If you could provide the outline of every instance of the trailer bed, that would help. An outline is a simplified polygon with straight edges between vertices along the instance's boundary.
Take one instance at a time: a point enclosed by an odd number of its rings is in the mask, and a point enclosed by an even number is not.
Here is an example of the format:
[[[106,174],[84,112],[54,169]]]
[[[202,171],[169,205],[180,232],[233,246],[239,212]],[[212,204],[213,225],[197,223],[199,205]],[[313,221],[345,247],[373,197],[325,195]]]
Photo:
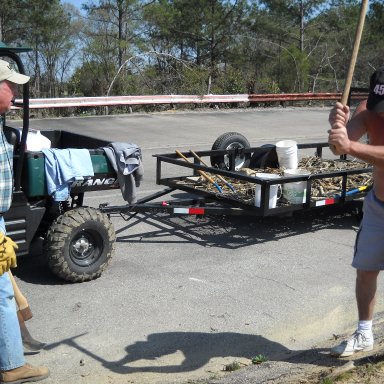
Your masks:
[[[177,153],[159,154],[153,155],[157,158],[156,177],[157,184],[166,186],[166,189],[140,200],[136,204],[112,207],[104,204],[99,208],[108,213],[132,214],[148,212],[167,212],[175,214],[204,215],[233,215],[262,216],[285,215],[295,211],[313,209],[331,205],[336,206],[341,206],[350,202],[361,201],[372,187],[372,167],[365,163],[355,161],[344,158],[339,159],[346,165],[353,163],[354,167],[318,173],[313,173],[308,176],[293,176],[270,180],[262,179],[243,173],[243,170],[235,171],[235,159],[239,154],[239,150],[231,149],[230,150],[200,151],[195,152],[203,162],[199,161],[189,152],[182,153],[187,159],[183,159]],[[275,208],[269,208],[269,192],[272,185],[280,184],[284,190],[284,184],[302,181],[306,183],[306,200],[298,204],[291,203],[282,195],[278,200]],[[267,163],[260,162],[261,159],[271,158],[271,153],[276,150],[274,146],[241,149],[241,155],[252,159],[260,159],[253,163],[255,170],[263,172],[282,173],[281,169],[269,167]],[[316,195],[315,190],[316,183],[328,181],[337,180],[340,188],[334,193],[323,196]],[[323,148],[328,148],[328,143],[312,143],[308,144],[298,144],[299,158],[301,151],[313,150],[317,158],[322,159]],[[206,165],[213,156],[228,156],[231,169],[219,169]],[[166,199],[166,196],[177,189],[186,192],[186,199]],[[258,208],[254,203],[254,194],[256,183],[261,186],[261,202]],[[201,177],[201,171],[207,174],[221,186],[221,193],[213,184],[208,182]],[[227,187],[220,177],[234,187],[235,191]],[[350,181],[357,177],[360,181],[358,186]]]
[[[187,162],[175,153],[156,155],[157,161],[157,183],[171,188],[178,189],[243,210],[244,215],[266,216],[283,214],[289,212],[320,207],[327,205],[341,205],[353,200],[362,199],[372,187],[371,179],[372,167],[365,163],[342,159],[345,164],[353,163],[354,167],[329,172],[313,173],[308,176],[300,176],[282,177],[272,180],[266,180],[247,175],[241,171],[227,170],[222,170],[203,165],[193,157],[191,153],[185,152],[184,156],[189,158],[191,162]],[[271,185],[279,184],[284,188],[284,184],[301,181],[306,182],[306,199],[302,203],[294,204],[288,201],[283,196],[279,199],[275,208],[269,208],[269,192]],[[327,196],[315,196],[313,187],[315,183],[321,180],[328,181],[338,178],[341,186],[337,193]],[[202,171],[208,174],[219,183],[217,175],[221,175],[224,179],[237,188],[237,192],[233,192],[222,183],[222,194],[209,183],[202,181],[198,171]],[[323,148],[328,147],[328,143],[314,143],[310,144],[298,144],[299,153],[302,150],[314,149],[317,157],[322,158]],[[234,151],[200,151],[195,153],[202,159],[209,157],[226,155],[234,157],[239,154]],[[270,151],[275,151],[274,147],[263,148],[259,147],[252,147],[241,151],[252,156],[257,152],[264,151],[267,158]],[[256,183],[261,185],[261,202],[260,207],[254,206],[254,192]],[[358,175],[365,176],[366,184],[351,187],[350,180]],[[255,171],[261,172],[282,173],[279,169],[257,167]],[[175,176],[164,176],[164,171],[172,163]]]

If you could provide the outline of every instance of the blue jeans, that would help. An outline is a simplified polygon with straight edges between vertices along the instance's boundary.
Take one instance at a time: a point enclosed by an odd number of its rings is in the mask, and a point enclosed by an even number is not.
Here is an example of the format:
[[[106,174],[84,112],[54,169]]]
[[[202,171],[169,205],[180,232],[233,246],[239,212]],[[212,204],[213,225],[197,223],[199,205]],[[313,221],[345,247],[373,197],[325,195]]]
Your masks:
[[[10,370],[21,366],[25,364],[23,348],[19,325],[17,315],[13,289],[8,273],[5,273],[0,276],[0,370]],[[5,233],[5,226],[3,217],[0,217],[0,232]]]

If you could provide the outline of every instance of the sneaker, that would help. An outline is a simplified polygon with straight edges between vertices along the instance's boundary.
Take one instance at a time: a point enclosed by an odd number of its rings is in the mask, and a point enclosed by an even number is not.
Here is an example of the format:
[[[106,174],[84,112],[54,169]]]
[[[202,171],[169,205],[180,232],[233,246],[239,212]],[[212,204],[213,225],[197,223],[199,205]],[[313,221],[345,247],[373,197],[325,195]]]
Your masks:
[[[342,342],[337,346],[331,349],[330,353],[332,356],[345,357],[353,355],[356,352],[367,351],[371,351],[373,348],[374,340],[372,334],[369,336],[360,331],[356,331],[349,339]]]
[[[39,381],[44,379],[49,376],[49,369],[45,367],[41,366],[34,366],[27,364],[23,365],[23,366],[16,368],[12,370],[4,371],[0,371],[0,383],[17,384]]]

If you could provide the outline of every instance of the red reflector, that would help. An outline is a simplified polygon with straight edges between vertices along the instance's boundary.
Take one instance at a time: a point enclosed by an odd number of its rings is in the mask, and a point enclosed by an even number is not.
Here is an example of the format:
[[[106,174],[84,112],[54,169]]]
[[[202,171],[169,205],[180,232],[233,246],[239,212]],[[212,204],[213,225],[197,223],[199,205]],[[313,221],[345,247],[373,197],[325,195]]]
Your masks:
[[[200,215],[198,214],[203,214],[205,213],[205,209],[203,208],[189,208],[189,214],[195,214]]]

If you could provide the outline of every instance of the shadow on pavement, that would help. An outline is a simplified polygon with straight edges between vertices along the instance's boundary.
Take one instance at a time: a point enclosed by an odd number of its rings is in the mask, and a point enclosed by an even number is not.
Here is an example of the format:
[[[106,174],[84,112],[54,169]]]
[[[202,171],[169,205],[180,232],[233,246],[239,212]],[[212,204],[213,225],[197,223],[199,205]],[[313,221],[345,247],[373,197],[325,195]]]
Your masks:
[[[125,348],[126,356],[116,361],[108,361],[88,350],[75,340],[83,335],[81,335],[55,343],[46,346],[45,350],[51,350],[63,344],[73,347],[101,364],[105,368],[117,374],[127,374],[137,372],[172,373],[189,372],[204,367],[212,358],[232,358],[231,363],[237,359],[251,359],[257,355],[262,354],[267,357],[268,361],[287,361],[291,363],[319,365],[323,367],[343,365],[345,361],[336,359],[330,357],[325,349],[314,349],[298,351],[293,351],[276,342],[267,339],[259,335],[255,335],[225,332],[226,333],[172,332],[166,333],[157,333],[149,335],[146,341],[139,341]],[[171,359],[167,362],[167,356],[179,351],[185,357],[178,363]]]
[[[238,216],[197,216],[193,215],[181,216],[161,213],[138,215],[132,218],[128,224],[116,230],[117,243],[138,243],[142,244],[159,243],[169,243],[182,244],[190,241],[203,247],[214,247],[234,250],[249,246],[325,229],[334,229],[357,230],[359,221],[355,213],[356,207],[352,205],[344,207],[324,207],[320,209],[307,211],[297,211],[294,215],[287,217],[274,216],[260,217]],[[72,284],[56,277],[49,269],[47,262],[42,253],[42,246],[41,241],[36,241],[31,247],[30,256],[18,260],[18,266],[13,273],[22,280],[43,285],[57,285]],[[145,232],[138,233],[134,227],[140,223],[146,223]]]
[[[18,259],[18,264],[17,268],[12,271],[14,275],[24,281],[36,284],[47,285],[60,285],[71,284],[71,283],[63,280],[53,274],[48,267],[48,263],[46,259],[43,254],[42,245],[42,239],[38,239],[32,243],[30,249],[30,253],[28,256]]]
[[[351,206],[343,207],[324,207],[320,209],[308,211],[299,211],[288,217],[273,216],[261,217],[237,216],[197,216],[193,215],[181,216],[157,213],[152,215],[140,214],[131,219],[131,222],[116,231],[117,242],[138,243],[179,243],[192,242],[205,247],[216,247],[230,249],[236,249],[255,244],[278,240],[284,238],[325,229],[356,229],[359,224],[359,219],[355,212],[357,207]],[[139,223],[145,223],[151,228],[141,233],[130,233],[134,226]]]

